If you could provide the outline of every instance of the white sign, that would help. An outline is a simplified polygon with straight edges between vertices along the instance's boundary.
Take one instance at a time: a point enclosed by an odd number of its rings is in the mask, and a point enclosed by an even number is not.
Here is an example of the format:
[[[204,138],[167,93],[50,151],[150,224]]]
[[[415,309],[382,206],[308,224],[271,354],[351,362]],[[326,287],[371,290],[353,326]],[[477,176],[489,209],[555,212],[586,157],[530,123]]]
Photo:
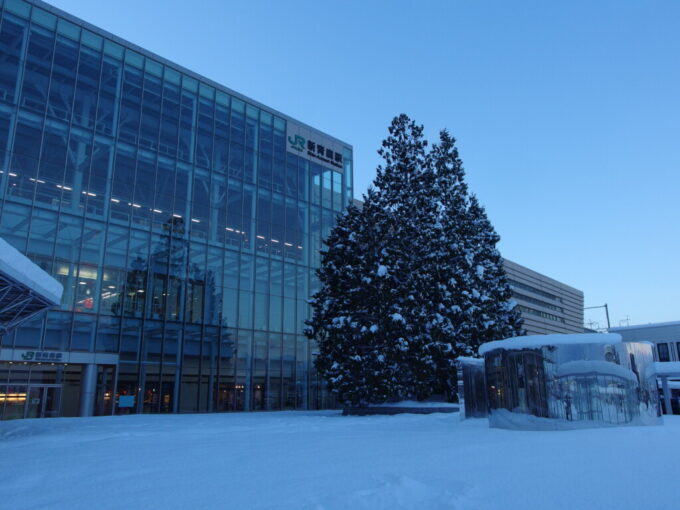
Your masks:
[[[321,136],[312,131],[288,122],[287,125],[287,137],[286,144],[288,152],[296,154],[304,158],[324,165],[330,167],[339,172],[343,172],[343,149],[342,144]]]

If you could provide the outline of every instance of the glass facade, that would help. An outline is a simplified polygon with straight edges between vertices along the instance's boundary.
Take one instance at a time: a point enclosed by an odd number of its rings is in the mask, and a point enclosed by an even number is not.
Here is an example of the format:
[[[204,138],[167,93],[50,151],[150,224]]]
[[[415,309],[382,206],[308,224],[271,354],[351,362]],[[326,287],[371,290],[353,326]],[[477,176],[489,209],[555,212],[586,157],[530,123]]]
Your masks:
[[[484,354],[490,426],[503,428],[534,429],[563,429],[620,425],[649,425],[661,423],[656,377],[651,344],[638,342],[619,342],[610,343],[556,343],[524,348],[517,347],[495,348]]]
[[[3,348],[118,354],[111,390],[116,395],[110,412],[190,412],[327,407],[334,404],[311,369],[315,348],[302,334],[309,308],[306,301],[317,285],[314,273],[323,239],[352,196],[352,147],[317,132],[317,140],[338,146],[332,165],[290,150],[287,133],[294,121],[74,19],[40,2],[0,1],[0,235],[64,285],[61,307],[1,338]],[[8,385],[17,366],[0,371]]]

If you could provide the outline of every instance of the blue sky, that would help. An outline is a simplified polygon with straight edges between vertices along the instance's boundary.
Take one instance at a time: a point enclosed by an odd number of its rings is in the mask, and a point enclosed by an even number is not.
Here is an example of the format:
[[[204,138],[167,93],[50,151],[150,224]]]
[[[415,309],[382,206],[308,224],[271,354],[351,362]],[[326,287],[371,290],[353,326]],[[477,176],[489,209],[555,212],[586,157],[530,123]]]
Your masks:
[[[268,2],[203,0],[193,3],[180,0],[52,0],[52,4],[242,93],[352,144],[355,151],[355,195],[360,196],[370,183],[380,162],[376,152],[392,117],[403,112],[425,125],[427,136],[434,140],[440,128],[447,128],[456,136],[471,188],[479,196],[502,239],[499,247],[505,257],[585,291],[585,305],[609,304],[613,326],[680,319],[680,2],[611,0],[556,2],[534,1],[272,1]],[[586,312],[586,319],[606,323],[601,309]]]

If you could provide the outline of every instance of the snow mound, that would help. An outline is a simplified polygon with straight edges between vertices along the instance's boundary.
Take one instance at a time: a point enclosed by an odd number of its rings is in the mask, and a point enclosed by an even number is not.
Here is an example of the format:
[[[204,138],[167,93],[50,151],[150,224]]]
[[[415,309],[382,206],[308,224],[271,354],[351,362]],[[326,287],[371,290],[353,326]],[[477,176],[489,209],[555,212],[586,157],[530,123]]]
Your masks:
[[[655,371],[658,376],[680,376],[680,362],[655,362]]]
[[[551,345],[605,344],[614,344],[621,343],[622,339],[620,334],[612,333],[603,334],[597,333],[590,333],[586,334],[562,334],[540,335],[534,335],[514,337],[503,340],[488,342],[479,347],[479,354],[482,355],[493,350],[498,349],[514,350],[521,349],[533,349]]]
[[[478,358],[468,357],[458,356],[457,361],[464,365],[468,365],[483,366],[485,362],[483,358]]]
[[[604,375],[615,376],[632,382],[637,383],[637,377],[632,371],[622,366],[615,363],[606,361],[584,360],[578,360],[559,365],[555,376],[560,377],[588,375]]]
[[[405,401],[382,403],[380,404],[371,404],[370,407],[383,407],[390,408],[388,407],[407,408],[445,408],[452,407],[457,408],[458,404],[446,402],[438,401],[424,401],[406,400]]]

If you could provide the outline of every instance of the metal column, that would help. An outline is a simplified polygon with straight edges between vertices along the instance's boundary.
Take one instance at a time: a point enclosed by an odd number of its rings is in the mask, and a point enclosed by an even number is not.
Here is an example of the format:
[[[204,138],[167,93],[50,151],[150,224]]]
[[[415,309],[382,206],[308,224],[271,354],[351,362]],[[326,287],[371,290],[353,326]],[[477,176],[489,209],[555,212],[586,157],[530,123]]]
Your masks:
[[[96,395],[97,371],[97,364],[86,364],[84,368],[82,376],[81,389],[80,409],[79,416],[83,417],[92,416],[93,414]]]
[[[662,383],[664,400],[666,413],[664,414],[672,415],[673,413],[671,402],[671,395],[668,383],[668,376],[661,376]]]

